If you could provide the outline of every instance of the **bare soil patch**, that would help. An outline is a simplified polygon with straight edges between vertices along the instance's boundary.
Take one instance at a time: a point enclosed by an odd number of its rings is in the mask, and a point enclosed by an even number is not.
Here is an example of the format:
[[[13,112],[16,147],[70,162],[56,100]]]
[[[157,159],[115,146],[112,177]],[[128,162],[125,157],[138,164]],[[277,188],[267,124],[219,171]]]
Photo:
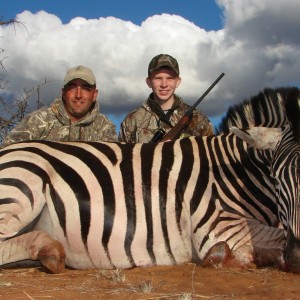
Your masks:
[[[192,263],[179,266],[163,266],[122,270],[105,271],[101,270],[66,270],[60,274],[50,274],[43,268],[32,268],[4,269],[0,271],[0,299],[50,299],[82,299],[86,300],[95,299],[150,299],[178,299],[182,300],[199,299],[250,299],[257,300],[270,299],[274,300],[295,299],[300,299],[300,275],[269,269],[241,269],[207,268],[199,267]]]

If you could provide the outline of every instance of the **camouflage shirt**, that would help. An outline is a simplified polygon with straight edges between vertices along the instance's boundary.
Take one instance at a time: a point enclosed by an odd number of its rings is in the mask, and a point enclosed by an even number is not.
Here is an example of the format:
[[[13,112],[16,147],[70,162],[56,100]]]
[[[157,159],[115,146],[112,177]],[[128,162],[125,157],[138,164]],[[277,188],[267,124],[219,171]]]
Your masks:
[[[184,115],[190,107],[190,106],[184,103],[181,98],[175,95],[175,100],[178,104],[178,106],[173,112],[169,120],[170,124],[163,122],[157,114],[150,108],[149,103],[152,93],[148,99],[148,100],[144,102],[142,106],[129,113],[121,124],[119,136],[119,141],[131,143],[136,143],[140,142],[145,143],[150,142],[155,133],[159,128],[163,129],[166,133],[171,130],[172,126],[176,125],[177,123]],[[180,138],[184,137],[201,135],[202,136],[206,136],[213,135],[213,128],[211,123],[207,117],[201,112],[195,109],[193,112],[193,117],[189,125],[183,133]]]
[[[117,141],[116,127],[109,119],[98,111],[99,106],[97,100],[92,110],[87,114],[85,118],[77,122],[71,122],[65,109],[61,98],[57,98],[53,102],[50,107],[42,108],[27,115],[22,120],[6,137],[1,147],[14,143],[27,140],[40,140],[63,141],[106,141],[113,142]]]

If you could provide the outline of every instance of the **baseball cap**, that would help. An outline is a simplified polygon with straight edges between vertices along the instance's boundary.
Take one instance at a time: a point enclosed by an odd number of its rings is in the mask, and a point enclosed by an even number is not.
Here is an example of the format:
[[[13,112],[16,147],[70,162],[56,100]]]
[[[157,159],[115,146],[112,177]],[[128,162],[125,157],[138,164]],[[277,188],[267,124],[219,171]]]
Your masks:
[[[96,79],[92,70],[84,66],[80,65],[79,65],[68,70],[65,76],[64,81],[64,85],[68,84],[68,83],[74,79],[81,79],[85,81],[91,85],[96,85]]]
[[[148,75],[149,75],[153,72],[163,67],[168,67],[175,71],[175,72],[179,77],[179,66],[177,60],[171,56],[167,54],[160,54],[156,56],[150,61],[148,68]]]

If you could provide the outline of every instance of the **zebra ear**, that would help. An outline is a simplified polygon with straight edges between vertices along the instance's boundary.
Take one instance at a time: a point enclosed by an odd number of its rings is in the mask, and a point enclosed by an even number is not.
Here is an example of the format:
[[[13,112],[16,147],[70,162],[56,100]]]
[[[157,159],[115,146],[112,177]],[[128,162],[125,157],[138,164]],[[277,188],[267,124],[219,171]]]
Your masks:
[[[245,130],[238,129],[237,127],[232,127],[231,126],[230,131],[231,132],[247,143],[251,147],[264,150],[265,149],[269,149],[274,150],[277,144],[281,141],[282,137],[282,129],[280,128],[259,127],[255,127]]]

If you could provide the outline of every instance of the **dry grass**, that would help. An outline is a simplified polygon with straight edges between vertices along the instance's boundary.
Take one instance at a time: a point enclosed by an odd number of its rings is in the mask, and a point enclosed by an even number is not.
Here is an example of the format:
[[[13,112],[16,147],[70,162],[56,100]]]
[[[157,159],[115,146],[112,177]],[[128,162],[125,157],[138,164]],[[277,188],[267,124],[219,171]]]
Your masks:
[[[123,270],[115,269],[117,270],[101,270],[95,275],[97,279],[101,278],[105,278],[106,279],[111,280],[116,283],[119,282],[124,282],[125,280],[125,275]]]

